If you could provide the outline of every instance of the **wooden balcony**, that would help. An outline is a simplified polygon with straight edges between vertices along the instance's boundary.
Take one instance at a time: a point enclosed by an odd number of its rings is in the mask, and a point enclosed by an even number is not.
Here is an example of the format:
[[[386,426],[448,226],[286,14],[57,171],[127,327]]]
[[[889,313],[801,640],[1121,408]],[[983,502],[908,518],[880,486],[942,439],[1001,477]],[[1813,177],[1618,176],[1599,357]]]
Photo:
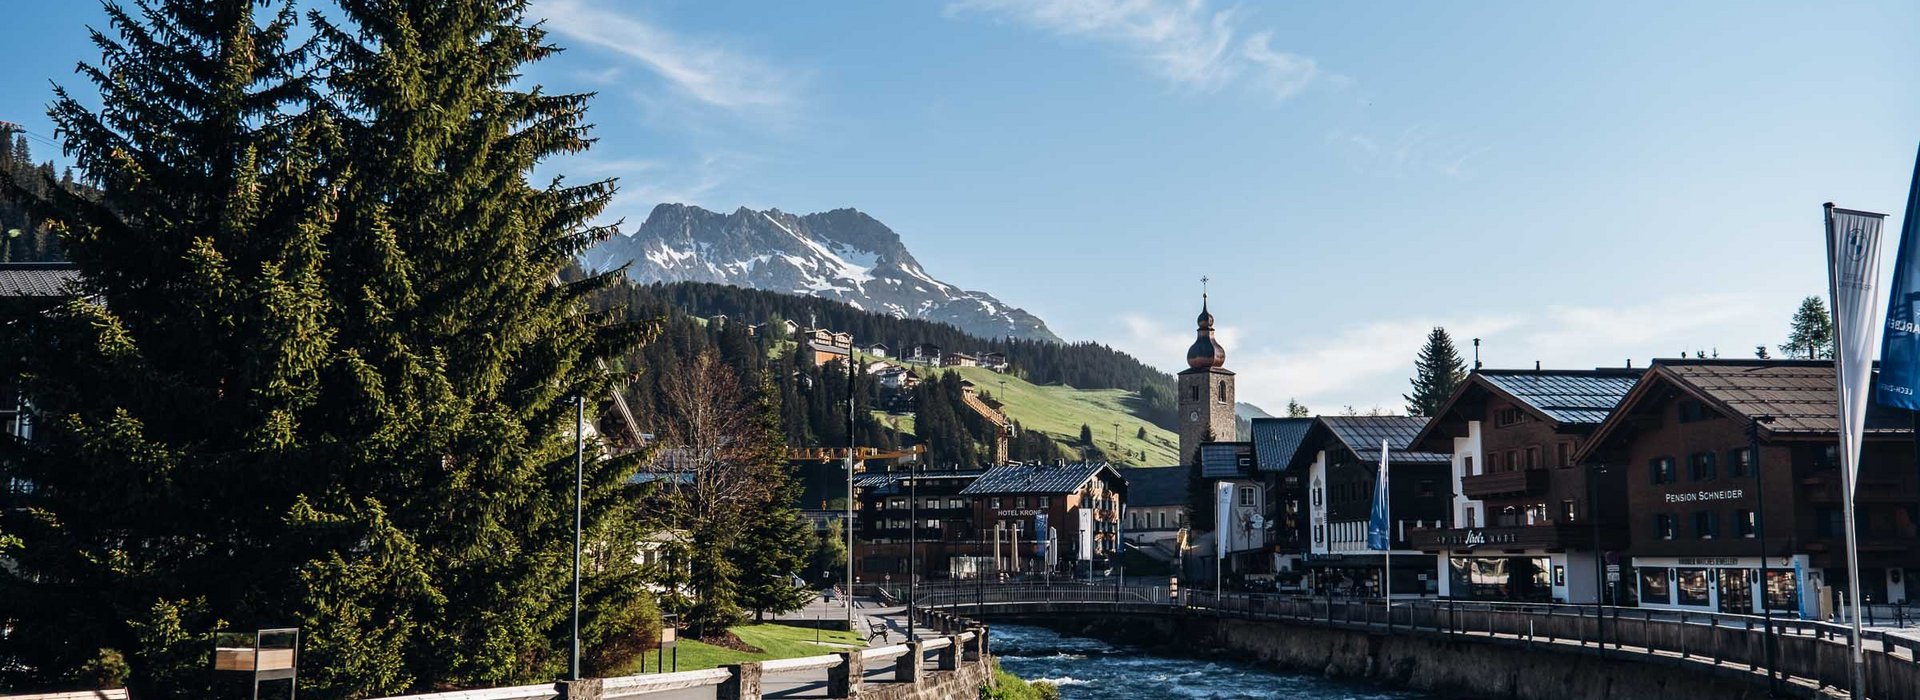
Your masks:
[[[1469,498],[1479,499],[1491,497],[1526,495],[1536,495],[1545,492],[1550,477],[1547,469],[1531,469],[1502,472],[1496,472],[1462,477],[1462,494]]]

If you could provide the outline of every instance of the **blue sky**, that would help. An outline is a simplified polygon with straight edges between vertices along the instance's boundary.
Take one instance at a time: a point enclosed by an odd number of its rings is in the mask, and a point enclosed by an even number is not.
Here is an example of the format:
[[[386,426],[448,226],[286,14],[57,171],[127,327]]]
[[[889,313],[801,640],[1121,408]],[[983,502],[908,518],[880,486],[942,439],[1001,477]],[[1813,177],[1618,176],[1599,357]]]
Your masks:
[[[1820,203],[1899,214],[1920,131],[1920,3],[1852,3],[1282,3],[1157,0],[757,3],[536,0],[567,53],[528,74],[553,89],[594,90],[600,147],[552,171],[623,179],[617,211],[635,224],[659,201],[804,212],[854,206],[891,225],[934,275],[1030,309],[1066,338],[1105,341],[1171,370],[1181,366],[1202,274],[1213,278],[1214,306],[1243,396],[1274,411],[1294,396],[1317,410],[1400,408],[1414,353],[1428,328],[1444,324],[1461,340],[1481,336],[1488,367],[1621,365],[1703,348],[1738,357],[1780,341],[1797,299],[1824,292]],[[72,63],[94,58],[81,27],[101,18],[92,2],[10,3],[0,115],[44,136],[48,78],[73,86]]]

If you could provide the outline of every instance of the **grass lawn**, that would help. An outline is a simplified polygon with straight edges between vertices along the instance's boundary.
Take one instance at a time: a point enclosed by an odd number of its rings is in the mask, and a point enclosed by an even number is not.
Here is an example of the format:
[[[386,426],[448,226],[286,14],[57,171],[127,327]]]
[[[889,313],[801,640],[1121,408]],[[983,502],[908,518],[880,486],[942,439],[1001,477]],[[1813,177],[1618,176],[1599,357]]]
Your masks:
[[[949,368],[1004,403],[1004,411],[1025,430],[1040,432],[1069,447],[1072,455],[1083,424],[1092,428],[1098,446],[1112,453],[1115,436],[1114,424],[1119,423],[1118,452],[1112,461],[1126,466],[1170,466],[1179,464],[1176,434],[1153,425],[1131,414],[1126,403],[1134,398],[1134,392],[1116,389],[1079,389],[1062,385],[1037,385],[983,368]],[[1146,440],[1138,439],[1141,427],[1146,429]],[[1147,456],[1143,461],[1139,455],[1144,451]]]
[[[752,661],[813,656],[846,650],[844,645],[864,646],[864,640],[855,633],[842,631],[822,630],[816,631],[822,644],[815,644],[816,630],[775,624],[754,624],[732,628],[733,633],[745,643],[762,649],[764,653],[752,654],[690,640],[678,641],[678,669],[682,671],[715,668],[724,665]],[[646,663],[650,673],[654,662],[653,653],[649,653]]]

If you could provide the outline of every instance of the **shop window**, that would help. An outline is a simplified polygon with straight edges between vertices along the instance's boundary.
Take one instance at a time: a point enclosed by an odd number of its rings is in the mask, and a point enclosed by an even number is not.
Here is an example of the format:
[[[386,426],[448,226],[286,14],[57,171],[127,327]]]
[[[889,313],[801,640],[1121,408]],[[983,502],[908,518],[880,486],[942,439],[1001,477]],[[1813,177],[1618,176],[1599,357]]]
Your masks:
[[[1798,600],[1797,584],[1794,571],[1769,569],[1766,573],[1765,597],[1767,607],[1774,610],[1796,611],[1799,607]]]
[[[1677,480],[1674,465],[1674,460],[1670,457],[1660,457],[1651,459],[1649,464],[1650,470],[1651,483],[1657,485],[1675,483]]]
[[[1709,511],[1696,511],[1693,515],[1695,534],[1700,539],[1713,539],[1719,534],[1717,513]]]
[[[1702,452],[1689,455],[1689,477],[1695,481],[1709,481],[1717,478],[1717,470],[1715,462],[1715,452]]]
[[[1756,536],[1757,528],[1757,516],[1754,511],[1743,509],[1735,510],[1736,535],[1745,538],[1752,538]]]
[[[1739,478],[1755,474],[1751,450],[1747,448],[1740,448],[1728,451],[1727,474],[1728,478]]]
[[[1677,603],[1681,605],[1705,607],[1711,605],[1711,588],[1709,570],[1702,568],[1675,569],[1673,587],[1677,595]]]
[[[1669,579],[1669,570],[1664,568],[1642,568],[1640,572],[1640,590],[1639,595],[1641,603],[1672,604],[1671,583]]]

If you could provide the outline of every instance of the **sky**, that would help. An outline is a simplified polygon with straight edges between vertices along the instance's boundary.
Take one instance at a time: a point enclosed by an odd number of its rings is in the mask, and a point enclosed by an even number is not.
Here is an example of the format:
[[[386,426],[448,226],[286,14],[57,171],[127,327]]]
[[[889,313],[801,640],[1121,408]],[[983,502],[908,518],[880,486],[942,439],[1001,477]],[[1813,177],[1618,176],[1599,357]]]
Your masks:
[[[610,213],[635,226],[661,201],[807,212],[854,206],[892,227],[932,275],[1033,311],[1066,339],[1103,341],[1168,370],[1182,369],[1204,275],[1242,398],[1275,412],[1293,398],[1318,411],[1403,409],[1414,357],[1430,328],[1445,326],[1470,358],[1476,336],[1487,368],[1619,366],[1701,350],[1735,358],[1780,343],[1799,298],[1826,293],[1820,204],[1884,212],[1897,232],[1920,132],[1920,2],[1455,2],[1291,3],[1200,0],[1012,0],[785,2],[535,0],[533,9],[568,52],[528,69],[527,78],[552,90],[593,91],[598,147],[542,169],[576,178],[619,176],[623,187]],[[83,30],[103,17],[95,3],[3,1],[13,30],[0,50],[0,116],[47,138],[50,82],[80,88],[72,65],[98,58]]]

